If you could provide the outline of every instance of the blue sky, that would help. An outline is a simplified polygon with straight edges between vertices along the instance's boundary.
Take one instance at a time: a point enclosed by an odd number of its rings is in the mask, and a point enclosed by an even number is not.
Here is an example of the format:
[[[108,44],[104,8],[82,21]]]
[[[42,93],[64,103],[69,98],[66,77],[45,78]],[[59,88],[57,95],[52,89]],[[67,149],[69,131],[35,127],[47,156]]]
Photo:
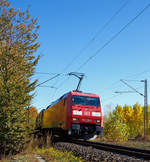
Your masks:
[[[46,86],[53,86],[58,89],[47,87],[38,87],[35,91],[35,96],[32,103],[39,111],[44,108],[65,93],[76,88],[78,81],[78,79],[72,76],[67,77],[67,73],[75,71],[85,73],[85,77],[80,88],[85,92],[94,93],[99,94],[102,100],[104,114],[114,108],[117,104],[122,105],[126,104],[131,105],[135,104],[137,102],[143,105],[144,99],[136,93],[116,94],[113,92],[118,91],[132,91],[120,81],[120,79],[133,80],[139,80],[148,79],[148,94],[150,91],[149,83],[150,79],[150,68],[149,64],[150,60],[150,7],[130,25],[114,40],[85,65],[82,68],[78,69],[82,64],[108,41],[125,25],[141,11],[146,5],[150,4],[150,0],[43,0],[11,0],[13,6],[23,9],[29,7],[30,11],[31,17],[38,17],[38,21],[40,26],[39,37],[39,41],[41,45],[37,53],[41,55],[41,58],[37,67],[35,75],[33,79],[37,77],[40,83],[54,76],[52,73],[59,73],[64,74],[59,77],[44,84]],[[127,82],[143,94],[144,89],[144,85],[142,82],[132,81]],[[117,15],[108,23],[107,23],[110,19],[121,7],[123,6]],[[65,67],[70,64],[71,64],[66,70]],[[49,74],[38,74],[41,73],[51,73]]]

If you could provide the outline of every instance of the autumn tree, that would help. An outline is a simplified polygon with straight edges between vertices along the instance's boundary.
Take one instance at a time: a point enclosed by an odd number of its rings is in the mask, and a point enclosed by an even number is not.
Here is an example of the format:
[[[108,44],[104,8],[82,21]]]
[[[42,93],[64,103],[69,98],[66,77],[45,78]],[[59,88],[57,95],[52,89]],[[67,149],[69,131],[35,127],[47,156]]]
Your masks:
[[[140,104],[136,103],[136,104],[132,106],[124,105],[123,107],[118,105],[116,106],[115,110],[111,113],[110,114],[105,123],[104,121],[104,127],[106,138],[108,138],[110,140],[117,140],[115,139],[122,140],[126,140],[129,138],[135,138],[141,136],[143,136],[144,130],[144,116],[143,109],[144,109]],[[150,122],[150,106],[148,106],[148,118]],[[122,135],[123,138],[119,138],[121,137],[118,137]],[[121,135],[120,134],[118,133],[121,133]],[[150,130],[150,126],[149,129]],[[150,133],[150,131],[148,132]]]
[[[142,135],[144,131],[144,115],[142,106],[137,103],[134,105],[133,106],[133,121],[131,127],[132,125],[132,130],[131,128],[132,132],[131,133],[132,137],[135,137],[139,135]]]
[[[123,118],[124,124],[125,122],[128,126],[129,130],[129,136],[130,138],[134,138],[139,135],[142,135],[143,133],[143,108],[138,103],[134,104],[136,105],[130,106],[125,105],[123,108]]]
[[[27,108],[28,117],[28,121],[29,127],[31,131],[35,129],[36,122],[36,118],[38,115],[37,109],[33,106],[31,106],[31,108],[30,106],[28,110]]]
[[[7,0],[0,0],[0,142],[1,150],[7,152],[14,151],[14,152],[18,151],[22,148],[24,140],[26,133],[26,127],[27,117],[26,108],[28,107],[33,96],[32,92],[35,88],[37,80],[31,81],[31,77],[34,73],[35,67],[39,59],[39,56],[35,57],[34,54],[37,50],[39,46],[38,40],[38,29],[39,27],[37,23],[37,19],[30,18],[29,11],[27,10],[24,12],[17,9],[17,10],[13,7],[11,5]]]
[[[122,114],[118,111],[115,110],[119,110],[117,108],[121,108],[122,107],[117,107],[112,113],[109,114],[109,118],[107,120],[104,124],[104,134],[106,138],[110,141],[114,141],[112,142],[117,141],[115,142],[122,141],[127,141],[128,139],[129,134],[128,131],[128,125],[127,127],[126,123],[123,122],[122,118]]]

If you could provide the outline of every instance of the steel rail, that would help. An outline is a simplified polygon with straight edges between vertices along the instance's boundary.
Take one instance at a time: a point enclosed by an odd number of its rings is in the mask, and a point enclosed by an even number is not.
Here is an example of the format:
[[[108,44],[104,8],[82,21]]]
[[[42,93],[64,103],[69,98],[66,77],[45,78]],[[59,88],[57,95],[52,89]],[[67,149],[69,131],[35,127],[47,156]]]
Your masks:
[[[133,147],[122,146],[118,145],[104,143],[96,142],[87,141],[75,140],[69,140],[68,142],[81,145],[84,146],[92,146],[90,147],[95,148],[101,150],[113,152],[118,154],[127,155],[129,156],[138,158],[146,160],[150,160],[150,150],[137,148]]]

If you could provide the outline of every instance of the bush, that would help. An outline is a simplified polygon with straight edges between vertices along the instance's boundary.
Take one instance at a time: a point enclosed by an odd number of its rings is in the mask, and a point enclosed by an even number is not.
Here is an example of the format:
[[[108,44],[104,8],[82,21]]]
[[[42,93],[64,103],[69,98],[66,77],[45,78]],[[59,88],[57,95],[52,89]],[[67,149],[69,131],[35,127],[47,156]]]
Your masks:
[[[116,115],[112,114],[110,114],[110,116],[108,120],[104,123],[104,134],[107,140],[108,139],[110,141],[120,142],[127,141],[129,136],[128,127],[121,119],[122,118],[118,116],[117,118]]]

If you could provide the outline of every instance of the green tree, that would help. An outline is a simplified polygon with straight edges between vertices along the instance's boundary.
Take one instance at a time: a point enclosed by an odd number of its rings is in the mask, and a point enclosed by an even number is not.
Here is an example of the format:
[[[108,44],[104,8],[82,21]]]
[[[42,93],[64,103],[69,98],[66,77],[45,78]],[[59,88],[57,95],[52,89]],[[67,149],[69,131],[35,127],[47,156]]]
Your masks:
[[[1,150],[7,152],[14,151],[14,152],[18,151],[22,148],[24,140],[26,133],[26,129],[27,117],[26,108],[28,107],[33,96],[34,95],[30,93],[35,89],[35,87],[37,80],[31,81],[31,77],[34,73],[35,67],[39,59],[39,56],[35,57],[34,54],[37,50],[40,44],[37,42],[38,36],[38,31],[39,27],[37,23],[37,19],[31,19],[28,10],[22,13],[19,9],[15,10],[15,8],[10,6],[12,5],[5,0],[0,0],[0,142]]]
[[[28,112],[28,119],[29,127],[31,131],[35,129],[36,122],[36,118],[38,115],[37,109],[33,106],[32,106],[27,110]]]

